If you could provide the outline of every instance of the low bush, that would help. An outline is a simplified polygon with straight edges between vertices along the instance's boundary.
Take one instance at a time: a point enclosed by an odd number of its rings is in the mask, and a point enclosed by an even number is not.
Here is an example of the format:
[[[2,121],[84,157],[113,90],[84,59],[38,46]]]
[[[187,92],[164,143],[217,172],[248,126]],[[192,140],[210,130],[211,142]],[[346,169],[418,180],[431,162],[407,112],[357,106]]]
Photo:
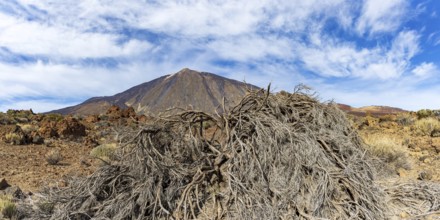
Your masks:
[[[21,134],[19,134],[11,132],[11,133],[6,134],[5,137],[5,142],[15,145],[20,145],[25,143],[25,137]]]
[[[402,126],[408,126],[413,125],[416,119],[416,118],[409,113],[400,113],[402,114],[398,114],[396,120],[397,123]]]
[[[392,114],[389,114],[385,115],[379,117],[379,122],[393,122],[397,120],[397,116]]]
[[[1,197],[0,195],[0,211],[4,217],[11,219],[11,218],[15,216],[17,211],[16,206],[12,201],[10,196],[6,196],[2,195]]]
[[[363,138],[364,142],[367,144],[366,149],[372,154],[376,156],[388,164],[395,170],[402,168],[407,170],[412,168],[408,158],[406,150],[402,143],[401,144],[397,138],[382,134],[370,134],[368,135],[364,135]]]
[[[55,165],[59,164],[59,162],[63,160],[63,158],[60,152],[58,151],[60,150],[52,150],[47,154],[46,155],[46,161],[51,165]]]
[[[50,121],[54,121],[56,122],[60,121],[64,118],[63,115],[55,113],[51,113],[46,115],[45,116],[44,118]]]
[[[433,116],[433,114],[432,110],[426,109],[422,109],[416,112],[418,119],[421,119]]]
[[[90,156],[98,158],[102,159],[100,160],[108,161],[113,159],[115,155],[115,152],[117,148],[117,144],[113,144],[106,144],[100,145],[96,147],[90,152]]]
[[[30,124],[23,124],[25,125],[20,125],[20,126],[22,130],[25,134],[29,134],[33,132],[33,131],[37,131],[38,130],[38,126]]]
[[[440,122],[438,119],[432,118],[422,118],[424,119],[417,120],[414,125],[413,128],[414,132],[419,135],[426,135],[431,136],[433,131],[438,130],[440,130]]]
[[[12,120],[9,118],[7,114],[0,112],[0,125],[6,125],[11,124]]]

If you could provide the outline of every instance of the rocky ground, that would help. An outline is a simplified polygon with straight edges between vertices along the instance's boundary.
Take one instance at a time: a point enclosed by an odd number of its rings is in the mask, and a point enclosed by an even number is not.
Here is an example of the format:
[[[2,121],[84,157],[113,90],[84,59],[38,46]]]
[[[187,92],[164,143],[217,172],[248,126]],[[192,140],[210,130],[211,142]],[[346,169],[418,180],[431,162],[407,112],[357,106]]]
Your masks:
[[[440,182],[440,123],[438,118],[433,116],[431,117],[419,118],[416,113],[405,113],[397,115],[390,115],[378,117],[366,116],[368,117],[352,117],[353,121],[358,128],[359,133],[366,143],[370,145],[372,152],[393,166],[396,175],[400,178],[408,180],[420,180]]]
[[[136,116],[133,109],[121,110],[114,105],[104,115],[79,118],[54,114],[46,115],[34,114],[30,111],[10,111],[0,116],[0,179],[4,179],[11,185],[20,187],[24,192],[35,192],[44,186],[58,184],[62,186],[64,178],[69,176],[90,175],[102,161],[90,156],[91,151],[97,146],[116,142],[115,137],[115,128],[127,126],[133,128],[148,120],[143,116]],[[56,164],[51,164],[47,159],[55,153],[61,156]]]

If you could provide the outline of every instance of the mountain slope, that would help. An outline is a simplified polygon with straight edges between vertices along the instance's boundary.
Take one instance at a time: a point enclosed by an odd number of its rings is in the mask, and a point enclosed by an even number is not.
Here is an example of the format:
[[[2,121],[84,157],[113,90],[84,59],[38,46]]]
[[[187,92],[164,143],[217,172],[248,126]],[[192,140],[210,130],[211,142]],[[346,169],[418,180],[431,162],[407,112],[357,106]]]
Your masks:
[[[378,116],[390,114],[394,114],[406,112],[408,111],[402,109],[393,107],[385,106],[368,106],[357,108],[344,104],[338,104],[338,107],[345,112],[349,114],[360,116],[364,116],[368,114],[370,114],[374,116]]]
[[[121,107],[133,107],[138,114],[143,114],[152,115],[174,107],[199,110],[210,112],[220,111],[221,102],[225,96],[227,107],[231,107],[238,103],[245,94],[247,89],[257,88],[256,86],[225,78],[214,74],[203,72],[199,72],[185,68],[175,74],[163,76],[149,82],[144,83],[112,96],[92,98],[78,105],[53,111],[54,113],[86,115],[103,113],[112,105],[117,105]]]

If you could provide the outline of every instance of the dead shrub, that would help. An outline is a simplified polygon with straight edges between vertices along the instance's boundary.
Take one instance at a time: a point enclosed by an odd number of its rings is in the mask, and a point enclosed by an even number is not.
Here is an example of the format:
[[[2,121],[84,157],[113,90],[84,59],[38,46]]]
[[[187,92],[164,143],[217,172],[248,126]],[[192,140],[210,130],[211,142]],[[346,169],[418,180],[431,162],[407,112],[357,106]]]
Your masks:
[[[352,128],[342,112],[333,103],[321,103],[303,90],[297,90],[292,94],[287,93],[275,95],[263,90],[249,92],[237,106],[218,116],[196,111],[188,111],[167,117],[145,127],[133,135],[123,134],[126,141],[117,151],[118,159],[101,167],[92,175],[86,178],[72,178],[66,188],[48,188],[43,195],[46,200],[56,205],[52,215],[38,218],[45,219],[321,219],[387,219],[401,208],[395,204],[400,201],[403,207],[414,207],[414,203],[399,199],[406,188],[384,190],[384,186],[376,184],[375,172],[370,155],[365,153],[363,142]],[[211,122],[216,129],[214,133],[203,136],[201,120]],[[416,214],[440,208],[423,206]],[[434,200],[436,197],[419,197]],[[395,196],[391,201],[389,193]]]

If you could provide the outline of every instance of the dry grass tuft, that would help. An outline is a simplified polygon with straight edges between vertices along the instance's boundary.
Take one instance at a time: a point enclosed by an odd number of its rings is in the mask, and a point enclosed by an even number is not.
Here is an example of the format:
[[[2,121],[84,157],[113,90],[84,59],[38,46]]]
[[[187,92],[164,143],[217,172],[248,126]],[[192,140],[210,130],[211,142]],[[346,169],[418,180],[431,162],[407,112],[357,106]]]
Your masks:
[[[407,170],[411,169],[411,164],[408,157],[406,147],[402,145],[401,141],[394,137],[383,134],[371,134],[362,136],[365,142],[367,151],[381,159],[388,164],[395,170],[402,168]]]
[[[22,131],[26,134],[31,134],[33,132],[38,130],[38,126],[30,124],[23,124],[25,125],[20,125]]]
[[[426,135],[430,136],[434,130],[440,130],[440,122],[438,119],[429,117],[430,118],[423,118],[415,122],[413,129],[416,133],[417,134],[422,135]]]
[[[5,217],[10,219],[15,216],[17,211],[16,206],[12,201],[12,199],[10,196],[0,195],[0,211],[4,217]]]
[[[20,134],[11,132],[5,135],[5,142],[15,145],[21,145],[25,143],[25,138],[23,134]]]
[[[12,197],[10,196],[4,195],[0,195],[0,211],[4,208],[6,204],[11,203],[11,201]]]
[[[59,150],[54,149],[56,150],[53,150],[49,151],[46,155],[46,160],[48,163],[48,164],[52,165],[56,165],[63,160],[63,158],[60,152],[59,151]]]

